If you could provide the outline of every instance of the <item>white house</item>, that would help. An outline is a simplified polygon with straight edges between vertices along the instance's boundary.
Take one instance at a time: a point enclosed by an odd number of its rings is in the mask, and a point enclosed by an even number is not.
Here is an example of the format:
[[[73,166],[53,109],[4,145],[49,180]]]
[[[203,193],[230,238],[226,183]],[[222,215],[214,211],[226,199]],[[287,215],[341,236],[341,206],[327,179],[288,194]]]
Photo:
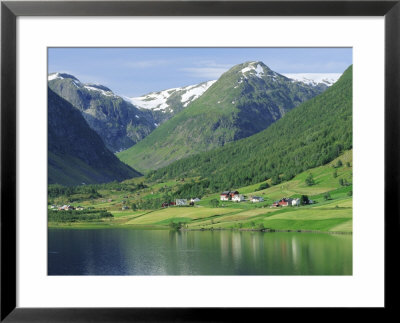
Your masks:
[[[58,208],[58,210],[74,210],[75,208],[73,206],[69,205],[63,205],[63,206]]]
[[[298,198],[294,199],[292,201],[292,206],[299,206],[300,204],[300,199]]]
[[[220,196],[220,200],[223,201],[228,201],[230,198],[229,191],[225,191],[221,193]]]
[[[232,197],[232,201],[237,202],[245,201],[244,200],[244,195],[240,194],[236,194]]]
[[[254,196],[252,197],[251,197],[250,201],[254,203],[261,202],[265,200],[261,197]]]
[[[187,205],[187,199],[176,199],[176,206],[178,206]]]

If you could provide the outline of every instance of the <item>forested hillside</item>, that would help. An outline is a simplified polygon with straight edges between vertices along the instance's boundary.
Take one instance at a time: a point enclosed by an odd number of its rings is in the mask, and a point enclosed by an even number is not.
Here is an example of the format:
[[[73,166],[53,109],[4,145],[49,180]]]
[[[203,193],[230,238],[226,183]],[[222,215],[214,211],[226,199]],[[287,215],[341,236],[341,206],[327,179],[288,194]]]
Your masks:
[[[213,190],[221,190],[248,185],[270,179],[274,184],[278,183],[283,179],[287,180],[305,170],[328,163],[338,156],[344,151],[352,148],[352,66],[350,66],[336,83],[323,93],[287,113],[279,120],[265,130],[247,138],[227,144],[223,147],[199,154],[177,161],[170,165],[148,174],[150,179],[160,179],[198,176],[209,182],[208,186]]]

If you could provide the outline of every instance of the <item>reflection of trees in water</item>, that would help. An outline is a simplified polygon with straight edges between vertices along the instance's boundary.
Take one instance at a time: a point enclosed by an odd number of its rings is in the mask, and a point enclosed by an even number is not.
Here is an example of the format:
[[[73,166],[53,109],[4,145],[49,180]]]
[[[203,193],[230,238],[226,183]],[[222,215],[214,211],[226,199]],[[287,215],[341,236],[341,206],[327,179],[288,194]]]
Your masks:
[[[49,262],[50,274],[105,275],[352,275],[352,236],[309,233],[289,233],[279,232],[269,233],[238,231],[184,231],[146,230],[58,230],[49,230],[49,251],[57,251],[57,254],[49,253]]]

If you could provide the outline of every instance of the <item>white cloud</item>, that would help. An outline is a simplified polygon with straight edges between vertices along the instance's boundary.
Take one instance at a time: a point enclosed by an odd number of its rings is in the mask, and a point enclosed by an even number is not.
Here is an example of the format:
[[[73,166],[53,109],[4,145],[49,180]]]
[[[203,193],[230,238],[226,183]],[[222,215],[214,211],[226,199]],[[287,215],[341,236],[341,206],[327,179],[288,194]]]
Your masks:
[[[225,72],[230,68],[233,66],[229,65],[223,64],[218,64],[213,61],[201,61],[197,62],[196,67],[189,67],[181,68],[181,71],[187,72],[190,76],[211,79],[217,79]]]
[[[187,72],[192,76],[195,77],[200,77],[210,79],[218,79],[223,73],[227,71],[227,69],[214,67],[201,67],[197,68],[184,68],[180,70]]]

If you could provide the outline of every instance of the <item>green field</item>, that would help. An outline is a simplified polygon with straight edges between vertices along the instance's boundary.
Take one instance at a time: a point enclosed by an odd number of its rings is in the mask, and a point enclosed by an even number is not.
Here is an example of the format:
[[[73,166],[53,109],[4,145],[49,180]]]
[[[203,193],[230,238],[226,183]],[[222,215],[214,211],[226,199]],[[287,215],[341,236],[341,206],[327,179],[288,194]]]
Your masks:
[[[246,201],[238,203],[229,201],[219,201],[219,197],[219,193],[208,194],[192,207],[185,207],[171,206],[163,209],[160,205],[153,209],[142,209],[134,210],[129,206],[140,201],[160,200],[166,190],[174,190],[184,184],[178,180],[165,182],[145,183],[145,188],[132,192],[102,189],[98,190],[99,198],[86,199],[84,194],[60,197],[54,200],[65,204],[70,199],[79,199],[70,205],[108,210],[114,217],[92,222],[56,223],[48,223],[52,227],[93,228],[106,227],[125,227],[141,229],[169,229],[171,222],[180,223],[184,229],[192,230],[224,229],[247,230],[259,230],[263,229],[276,230],[338,232],[352,232],[352,151],[350,150],[328,164],[320,167],[314,168],[295,176],[292,180],[275,185],[268,181],[270,187],[259,191],[260,183],[240,188],[236,188],[240,193],[245,195]],[[271,203],[284,197],[299,197],[306,194],[315,204],[296,207],[288,207],[272,208]],[[247,199],[252,195],[264,197],[264,202],[252,203]],[[135,185],[144,181],[144,178],[136,178],[123,183]],[[310,186],[306,184],[306,179],[311,173],[315,184]],[[213,207],[209,202],[216,199],[219,207]],[[184,183],[195,182],[199,179],[185,179]],[[128,206],[128,210],[122,210],[122,206]]]

